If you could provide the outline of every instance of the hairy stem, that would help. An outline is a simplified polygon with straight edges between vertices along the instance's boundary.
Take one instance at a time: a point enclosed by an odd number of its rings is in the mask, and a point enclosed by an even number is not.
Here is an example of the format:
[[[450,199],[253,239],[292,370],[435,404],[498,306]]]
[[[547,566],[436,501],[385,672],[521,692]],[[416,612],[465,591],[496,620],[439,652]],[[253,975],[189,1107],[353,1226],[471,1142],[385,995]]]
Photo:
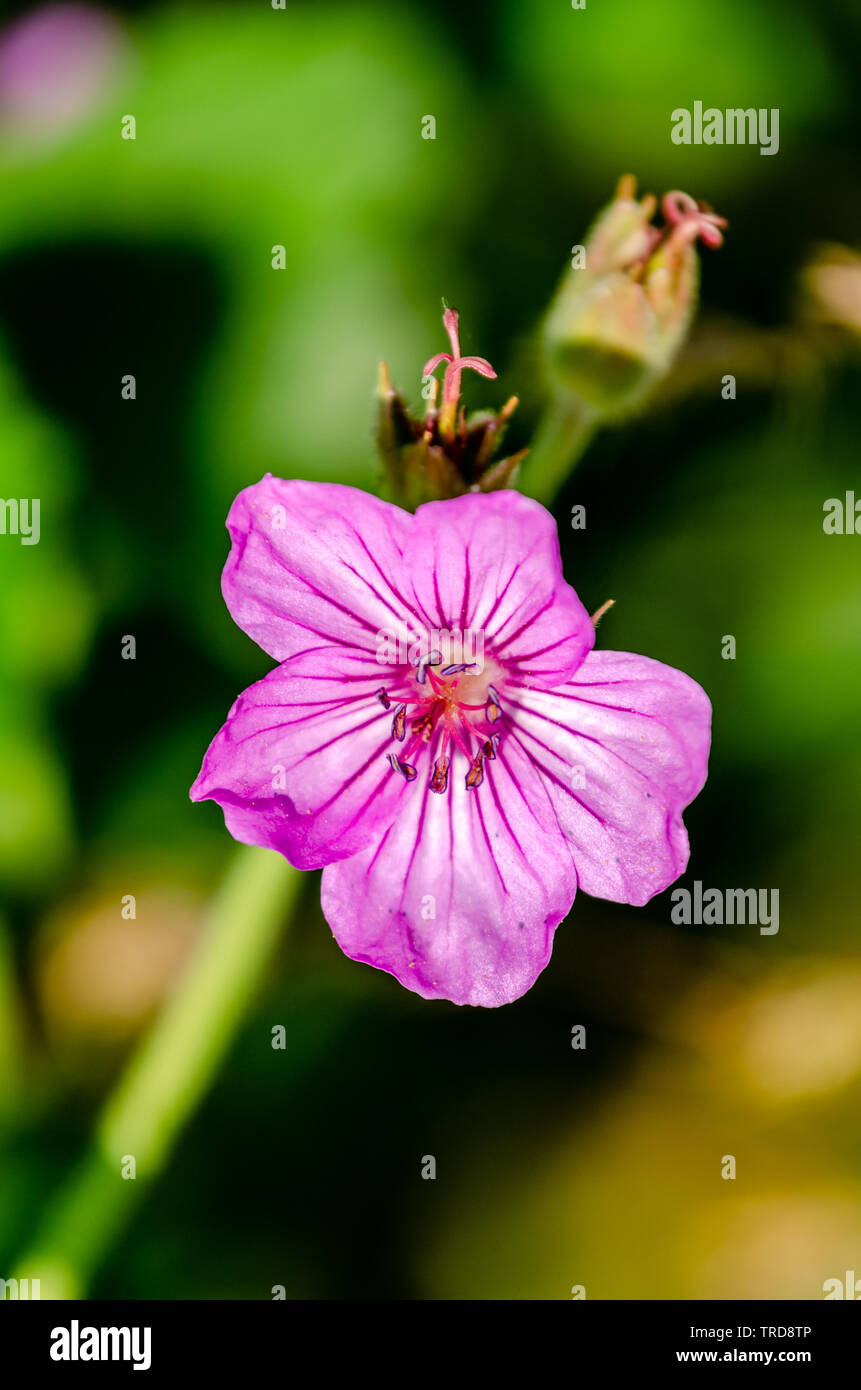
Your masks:
[[[556,397],[549,404],[541,420],[538,431],[530,448],[524,468],[524,489],[547,507],[551,504],[560,488],[587,447],[600,422],[600,416],[584,404],[571,397],[564,399]]]
[[[286,913],[298,896],[303,876],[273,852],[242,846],[212,902],[197,952],[99,1117],[89,1150],[47,1211],[34,1244],[19,1262],[18,1279],[41,1279],[41,1298],[76,1299],[84,1295],[89,1281],[145,1190],[165,1163],[175,1139],[211,1083],[261,979]],[[133,1157],[136,1170],[135,1180],[122,1177]]]

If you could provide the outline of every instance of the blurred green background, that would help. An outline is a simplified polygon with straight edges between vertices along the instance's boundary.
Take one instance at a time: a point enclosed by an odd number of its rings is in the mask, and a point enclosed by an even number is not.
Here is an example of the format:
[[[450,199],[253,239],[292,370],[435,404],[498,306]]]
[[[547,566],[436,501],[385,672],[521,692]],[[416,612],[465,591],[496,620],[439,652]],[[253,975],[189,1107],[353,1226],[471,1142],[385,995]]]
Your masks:
[[[0,495],[42,499],[39,545],[0,535],[0,1274],[8,1276],[73,1167],[134,1046],[194,950],[204,908],[236,852],[216,807],[186,798],[206,746],[236,695],[271,664],[231,622],[218,591],[231,498],[264,472],[374,486],[373,391],[379,359],[416,404],[423,360],[443,346],[440,295],[460,308],[465,351],[489,356],[500,379],[464,381],[470,406],[522,399],[511,442],[526,445],[543,405],[533,340],[570,250],[626,170],[657,194],[680,186],[730,218],[725,248],[705,255],[698,328],[676,371],[643,415],[598,437],[555,503],[567,576],[590,610],[614,596],[598,645],[646,653],[690,672],[714,699],[714,748],[708,785],[686,817],[693,853],[683,885],[778,888],[781,928],[672,926],[668,892],[639,910],[579,897],[536,988],[499,1012],[428,1003],[340,954],[320,914],[318,875],[304,881],[300,907],[211,1090],[96,1272],[89,1293],[114,1298],[269,1298],[275,1284],[296,1298],[567,1298],[576,1284],[591,1298],[821,1298],[823,1281],[861,1267],[861,1145],[857,1128],[861,1035],[857,843],[861,793],[861,537],[824,535],[822,502],[858,485],[858,277],[847,271],[836,307],[806,270],[822,242],[850,247],[859,236],[857,9],[845,0],[788,8],[774,0],[601,0],[476,0],[471,4],[289,3],[283,12],[261,3],[5,6],[0,58]],[[694,104],[780,108],[780,152],[671,144],[670,111]],[[570,530],[572,504],[586,504],[587,530]],[[738,399],[720,399],[725,372],[737,374]],[[736,1155],[737,1180],[721,1180],[722,1155]],[[137,399],[120,399],[124,374],[136,375]],[[587,1026],[586,1051],[571,1048],[573,1025]],[[135,115],[137,140],[119,138],[124,115]],[[737,637],[737,659],[721,659],[723,635]],[[137,896],[136,919],[122,919],[122,895]],[[427,1154],[437,1157],[437,1181],[420,1178]],[[420,138],[424,115],[436,116],[436,140]],[[136,661],[120,658],[126,634],[137,638]],[[270,1030],[282,1023],[288,1046],[273,1051]],[[270,268],[276,244],[286,246],[286,270]]]

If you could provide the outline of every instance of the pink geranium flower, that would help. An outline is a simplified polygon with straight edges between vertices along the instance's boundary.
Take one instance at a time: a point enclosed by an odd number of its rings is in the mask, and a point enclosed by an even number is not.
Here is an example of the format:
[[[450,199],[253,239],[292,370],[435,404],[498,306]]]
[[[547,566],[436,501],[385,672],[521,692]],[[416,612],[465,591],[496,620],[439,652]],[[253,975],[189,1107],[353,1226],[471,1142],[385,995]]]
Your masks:
[[[218,801],[235,839],[276,850],[301,869],[323,868],[321,906],[344,953],[388,972],[421,996],[489,1007],[509,1002],[527,991],[548,962],[555,928],[570,909],[577,891],[641,906],[684,871],[690,850],[680,814],[705,783],[711,708],[703,690],[685,674],[644,656],[593,651],[596,627],[563,575],[555,523],[544,507],[512,490],[426,503],[414,515],[352,488],[268,477],[239,494],[227,518],[233,546],[223,574],[223,594],[234,620],[280,664],[239,697],[206,755],[190,796]]]

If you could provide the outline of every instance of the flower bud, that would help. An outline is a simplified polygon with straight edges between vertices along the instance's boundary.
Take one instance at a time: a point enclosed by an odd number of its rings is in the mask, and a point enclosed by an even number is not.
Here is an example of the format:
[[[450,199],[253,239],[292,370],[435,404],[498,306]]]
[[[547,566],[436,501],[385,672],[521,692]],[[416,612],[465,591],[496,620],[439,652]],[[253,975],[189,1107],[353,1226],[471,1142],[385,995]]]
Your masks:
[[[584,266],[568,269],[546,319],[543,336],[547,363],[555,386],[577,397],[599,415],[612,416],[634,408],[670,366],[688,331],[696,301],[698,282],[697,238],[719,247],[726,222],[681,192],[669,192],[662,201],[663,226],[652,225],[657,203],[652,195],[636,200],[634,180],[627,175],[620,183],[614,200],[599,216],[585,242]]]

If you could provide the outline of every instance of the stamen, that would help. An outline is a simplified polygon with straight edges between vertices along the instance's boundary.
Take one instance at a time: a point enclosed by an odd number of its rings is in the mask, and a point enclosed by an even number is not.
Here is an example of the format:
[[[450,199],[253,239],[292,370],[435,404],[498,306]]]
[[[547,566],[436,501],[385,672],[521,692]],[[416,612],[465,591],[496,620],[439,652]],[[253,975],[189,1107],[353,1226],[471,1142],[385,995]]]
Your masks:
[[[434,649],[420,657],[414,656],[411,665],[396,677],[388,688],[381,687],[374,693],[385,709],[390,710],[391,737],[402,748],[387,754],[389,766],[408,782],[415,780],[420,772],[428,778],[427,784],[434,793],[443,794],[449,790],[453,763],[459,764],[459,755],[463,756],[466,769],[465,784],[468,790],[478,789],[485,780],[485,763],[497,760],[503,732],[493,728],[503,717],[498,687],[482,682],[485,695],[483,704],[459,698],[459,685],[470,686],[481,669],[478,662],[452,662],[444,666],[441,651]],[[425,745],[428,749],[429,774],[422,767]]]
[[[449,766],[450,759],[446,756],[440,756],[435,762],[432,776],[429,783],[431,790],[437,793],[445,793],[448,784]]]
[[[433,667],[439,666],[442,660],[442,654],[435,650],[419,659],[417,666],[416,680],[420,684],[424,684],[427,673],[426,668],[430,666]]]
[[[446,736],[451,738],[455,745],[463,754],[465,758],[470,759],[472,756],[471,752],[464,741],[456,725],[452,722],[448,727]]]
[[[396,754],[393,753],[388,755],[389,761],[392,768],[403,776],[406,781],[411,782],[417,775],[417,770],[414,766],[399,759]]]
[[[465,782],[466,788],[471,790],[479,787],[483,781],[484,775],[484,770],[483,765],[484,753],[481,749],[476,756],[471,766]]]
[[[397,709],[393,718],[392,725],[392,738],[403,743],[405,736],[406,705],[402,703]]]
[[[412,721],[411,726],[411,730],[414,735],[420,737],[423,741],[428,742],[431,736],[434,719],[433,711],[432,710]]]

